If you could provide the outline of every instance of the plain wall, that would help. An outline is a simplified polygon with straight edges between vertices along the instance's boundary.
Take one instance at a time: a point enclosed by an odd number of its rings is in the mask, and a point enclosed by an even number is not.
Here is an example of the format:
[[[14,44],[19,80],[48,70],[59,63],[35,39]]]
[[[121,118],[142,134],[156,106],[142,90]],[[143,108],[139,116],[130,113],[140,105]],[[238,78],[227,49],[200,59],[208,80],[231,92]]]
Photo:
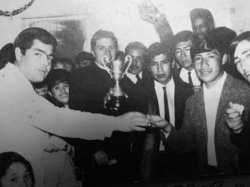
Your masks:
[[[138,8],[138,5],[142,0],[60,0],[35,0],[32,6],[20,14],[10,17],[0,16],[1,29],[0,30],[0,47],[9,42],[13,42],[18,33],[24,28],[24,18],[40,18],[75,15],[80,15],[86,18],[86,35],[88,40],[84,43],[83,50],[90,51],[89,41],[95,31],[102,29],[113,31],[118,38],[120,49],[123,50],[128,43],[132,41],[140,41],[147,46],[154,42],[159,41],[159,39],[152,25],[140,19]],[[151,0],[158,8],[162,12],[166,14],[174,33],[184,30],[191,30],[191,26],[190,22],[189,13],[192,9],[197,7],[209,9],[213,15],[217,26],[226,26],[232,28],[238,33],[245,31],[250,29],[250,22],[248,14],[248,0],[239,0],[237,1],[231,0]],[[10,0],[6,1],[0,0],[0,10],[4,11],[9,10],[14,10],[21,7],[29,2],[31,0]]]

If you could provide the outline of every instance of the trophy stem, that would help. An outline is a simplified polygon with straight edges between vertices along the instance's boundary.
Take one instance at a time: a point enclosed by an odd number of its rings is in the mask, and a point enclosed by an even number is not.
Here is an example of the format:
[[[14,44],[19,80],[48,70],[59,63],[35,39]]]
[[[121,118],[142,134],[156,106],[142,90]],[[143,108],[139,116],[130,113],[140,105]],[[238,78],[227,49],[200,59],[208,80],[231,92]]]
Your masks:
[[[124,94],[121,88],[119,79],[116,79],[115,82],[115,87],[113,89],[114,96],[119,97],[119,96],[123,96]]]

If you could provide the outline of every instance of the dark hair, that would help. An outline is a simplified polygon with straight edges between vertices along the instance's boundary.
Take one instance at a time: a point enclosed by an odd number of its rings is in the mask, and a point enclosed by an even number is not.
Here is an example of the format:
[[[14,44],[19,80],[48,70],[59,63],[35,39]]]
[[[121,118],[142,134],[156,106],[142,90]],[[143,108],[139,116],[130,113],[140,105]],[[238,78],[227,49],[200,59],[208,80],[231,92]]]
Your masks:
[[[197,18],[201,18],[205,21],[207,25],[212,26],[213,29],[215,26],[214,19],[212,14],[208,9],[200,8],[196,8],[192,10],[191,10],[190,14],[190,18],[192,23],[193,25],[193,23]]]
[[[109,31],[102,30],[98,30],[93,36],[91,39],[91,48],[93,51],[96,44],[96,41],[103,38],[108,38],[112,39],[115,43],[118,48],[118,43],[117,39],[114,34],[113,32]]]
[[[0,69],[2,69],[8,62],[13,63],[14,63],[15,59],[15,54],[13,48],[13,43],[9,43],[5,45],[1,48],[0,53]]]
[[[165,48],[161,43],[157,42],[152,44],[151,44],[148,49],[148,63],[150,63],[150,62],[154,57],[158,55],[163,54],[167,56],[168,60],[172,62],[173,60],[173,54],[171,49],[169,48]]]
[[[191,49],[191,55],[192,59],[193,59],[195,55],[199,53],[213,51],[211,50],[217,49],[219,52],[221,56],[228,53],[229,48],[230,44],[236,36],[236,32],[226,27],[217,27],[219,28],[212,29],[212,30],[208,32],[207,36],[206,36],[204,41],[198,43],[194,43],[194,45]]]
[[[33,170],[31,164],[23,157],[19,154],[15,152],[2,152],[4,153],[0,153],[0,179],[5,175],[9,167],[14,163],[20,163],[24,164],[30,173],[32,181],[33,187],[35,184],[35,180]],[[1,181],[0,182],[0,186],[2,186]]]
[[[52,45],[53,46],[53,50],[55,51],[57,44],[56,38],[50,33],[44,29],[36,27],[31,27],[22,31],[16,38],[14,42],[14,49],[18,47],[19,47],[23,55],[25,54],[26,50],[31,48],[35,39],[39,40],[43,43],[48,45]]]
[[[147,54],[147,50],[146,46],[141,43],[142,42],[132,42],[128,44],[125,49],[125,51],[126,55],[129,51],[130,50],[135,49],[139,49],[143,51],[143,56],[146,56]]]
[[[52,68],[50,69],[54,69],[55,65],[59,62],[61,62],[64,66],[66,64],[70,64],[72,67],[72,72],[74,70],[75,66],[74,62],[68,58],[66,57],[62,57],[60,58],[54,58],[52,62]]]
[[[188,30],[184,30],[179,32],[174,36],[174,43],[175,45],[181,42],[186,42],[190,40],[192,41],[193,39],[193,32],[192,32]]]
[[[52,87],[59,83],[64,82],[68,82],[70,76],[70,72],[66,71],[68,70],[62,69],[54,69],[52,70],[51,70],[46,78],[46,80],[45,80],[48,86],[48,90],[51,91]]]
[[[233,60],[235,50],[237,46],[241,41],[246,40],[250,42],[250,31],[248,31],[241,33],[241,34],[234,38],[229,48],[229,51],[232,58]]]
[[[78,53],[75,58],[75,64],[77,64],[82,61],[86,60],[92,62],[96,61],[95,60],[94,55],[93,57],[92,53],[87,52],[83,51],[79,53]]]

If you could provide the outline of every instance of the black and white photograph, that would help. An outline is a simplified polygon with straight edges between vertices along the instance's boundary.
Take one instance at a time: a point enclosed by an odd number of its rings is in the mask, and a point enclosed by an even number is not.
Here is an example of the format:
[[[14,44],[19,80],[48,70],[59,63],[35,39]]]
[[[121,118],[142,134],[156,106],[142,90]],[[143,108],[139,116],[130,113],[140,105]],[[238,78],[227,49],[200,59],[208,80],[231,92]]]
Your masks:
[[[0,160],[0,187],[151,187],[250,187],[250,13],[249,2],[245,0],[60,0],[0,0]]]

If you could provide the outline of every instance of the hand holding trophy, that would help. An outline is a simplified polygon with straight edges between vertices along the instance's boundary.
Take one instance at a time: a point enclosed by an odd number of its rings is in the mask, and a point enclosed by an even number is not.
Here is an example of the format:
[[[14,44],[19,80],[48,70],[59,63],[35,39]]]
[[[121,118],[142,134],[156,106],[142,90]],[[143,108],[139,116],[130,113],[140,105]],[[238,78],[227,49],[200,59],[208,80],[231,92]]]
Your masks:
[[[115,82],[115,86],[114,87],[110,89],[109,98],[110,99],[106,100],[105,106],[112,114],[116,114],[118,115],[122,113],[122,111],[127,111],[125,110],[128,106],[128,102],[127,101],[126,95],[120,85],[120,81],[126,73],[132,62],[132,57],[128,55],[124,58],[120,55],[121,56],[118,55],[115,60],[111,61],[108,57],[109,56],[103,56],[102,59],[103,66],[109,71],[111,75]]]

